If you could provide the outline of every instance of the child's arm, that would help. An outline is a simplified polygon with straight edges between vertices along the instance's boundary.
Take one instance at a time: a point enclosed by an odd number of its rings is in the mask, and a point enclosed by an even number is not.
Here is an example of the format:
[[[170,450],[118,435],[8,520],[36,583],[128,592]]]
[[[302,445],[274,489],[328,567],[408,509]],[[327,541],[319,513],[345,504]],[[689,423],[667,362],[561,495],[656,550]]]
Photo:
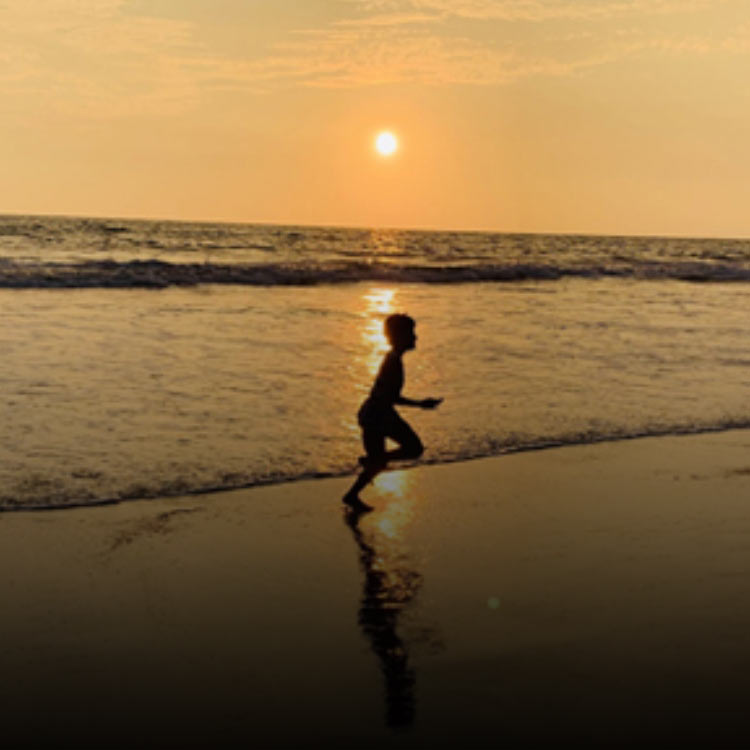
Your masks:
[[[418,407],[426,409],[432,409],[437,407],[443,400],[442,398],[429,398],[421,400],[415,400],[399,395],[395,403],[400,405]]]
[[[392,395],[392,403],[405,406],[416,407],[427,409],[432,409],[436,407],[441,403],[443,399],[430,398],[421,400],[415,400],[401,395],[400,390],[403,380],[403,371],[400,356],[395,356],[391,353],[385,357],[377,378],[376,382],[380,384],[386,392],[391,391]]]

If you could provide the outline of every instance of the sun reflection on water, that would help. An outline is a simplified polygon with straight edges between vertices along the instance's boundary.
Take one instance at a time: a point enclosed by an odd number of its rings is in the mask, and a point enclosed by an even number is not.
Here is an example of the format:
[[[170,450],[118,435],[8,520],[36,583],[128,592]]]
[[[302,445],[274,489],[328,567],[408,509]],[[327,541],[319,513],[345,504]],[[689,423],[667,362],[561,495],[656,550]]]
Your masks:
[[[379,475],[374,481],[375,488],[390,501],[373,521],[373,525],[389,540],[403,541],[404,532],[413,519],[416,503],[413,493],[407,492],[413,481],[412,476],[407,471],[393,471]]]
[[[383,321],[387,316],[395,311],[394,300],[396,293],[396,289],[375,287],[370,289],[362,296],[365,307],[363,314],[366,320],[362,333],[362,339],[368,351],[365,361],[368,373],[372,378],[376,373],[383,356],[389,348],[388,342],[383,332]]]
[[[358,333],[362,346],[360,350],[362,353],[355,357],[354,364],[351,369],[352,377],[349,386],[354,392],[352,400],[362,402],[369,392],[384,355],[389,350],[389,344],[383,332],[383,323],[386,317],[395,311],[394,302],[396,290],[392,288],[378,287],[368,287],[357,306],[359,309],[357,314],[361,322]],[[354,418],[343,423],[346,430],[359,436],[359,426]]]
[[[416,673],[411,662],[409,641],[399,634],[399,619],[403,611],[416,596],[422,584],[422,576],[414,567],[409,555],[406,533],[415,515],[417,504],[411,473],[404,471],[393,471],[379,476],[375,483],[379,493],[378,512],[364,518],[360,525],[360,516],[355,512],[346,513],[345,520],[358,547],[360,565],[364,573],[363,590],[358,616],[359,623],[379,661],[385,684],[386,723],[390,726],[408,726],[413,722],[416,708]]]

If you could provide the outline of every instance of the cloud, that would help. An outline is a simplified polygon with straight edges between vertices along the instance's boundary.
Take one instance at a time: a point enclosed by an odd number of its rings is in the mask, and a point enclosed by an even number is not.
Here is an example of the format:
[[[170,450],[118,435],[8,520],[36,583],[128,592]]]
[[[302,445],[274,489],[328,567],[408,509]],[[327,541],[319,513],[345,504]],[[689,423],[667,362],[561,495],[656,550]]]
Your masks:
[[[392,28],[339,28],[306,34],[305,39],[280,45],[276,54],[258,65],[264,68],[269,82],[276,77],[305,86],[328,87],[351,87],[406,83],[436,86],[452,84],[482,85],[503,84],[531,75],[566,75],[604,62],[609,56],[599,51],[571,56],[566,59],[519,51],[509,44],[496,47],[465,37],[446,37],[418,32],[401,31],[395,34]]]
[[[743,54],[749,51],[748,36],[736,30],[737,19],[748,14],[742,0],[348,0],[352,15],[321,29],[304,32],[305,38],[276,47],[275,63],[280,66],[285,57],[290,78],[294,60],[300,73],[296,83],[311,86],[363,86],[387,83],[502,85],[528,77],[577,75],[589,69],[646,54],[695,56],[724,52]]]
[[[187,112],[212,92],[262,93],[281,88],[304,87],[350,88],[405,83],[427,85],[502,85],[533,76],[571,76],[639,54],[704,55],[712,53],[747,54],[750,50],[748,28],[728,21],[746,0],[349,0],[341,5],[341,16],[317,28],[301,27],[267,49],[228,52],[210,41],[195,22],[138,15],[126,0],[5,0],[0,3],[0,98],[5,110],[49,110],[87,117],[155,116]],[[720,7],[728,8],[722,33],[700,33],[700,25],[680,27],[676,21],[704,11],[708,19]],[[648,21],[663,16],[664,23]]]
[[[540,22],[555,20],[588,20],[617,18],[628,15],[639,16],[694,12],[719,6],[727,0],[349,0],[365,13],[401,15],[407,18],[410,13],[429,13],[428,18],[459,18],[481,20],[523,21]]]
[[[295,39],[278,45],[265,61],[266,83],[272,85],[276,70],[278,84],[326,87],[352,87],[399,83],[431,85],[501,85],[532,76],[562,76],[579,74],[586,70],[640,54],[696,55],[729,48],[729,41],[713,36],[670,30],[672,16],[684,19],[696,13],[732,2],[722,0],[349,0],[352,16],[333,22],[324,28],[301,30]],[[516,24],[533,22],[533,32],[517,29]],[[648,23],[655,16],[665,16],[665,24]],[[736,40],[730,48],[739,53],[743,46]],[[632,17],[630,27],[623,27],[623,17]]]
[[[191,23],[127,15],[125,0],[47,0],[37,3],[20,0],[5,0],[0,6],[0,95],[5,99],[23,100],[25,107],[108,117],[144,113],[164,113],[182,109],[186,101],[197,94],[194,84],[179,63],[180,57],[199,57],[204,52],[194,36]]]
[[[348,18],[335,21],[332,25],[338,27],[358,27],[362,28],[373,27],[390,27],[412,25],[419,25],[435,23],[441,21],[441,16],[437,14],[415,13],[385,13],[356,18]]]

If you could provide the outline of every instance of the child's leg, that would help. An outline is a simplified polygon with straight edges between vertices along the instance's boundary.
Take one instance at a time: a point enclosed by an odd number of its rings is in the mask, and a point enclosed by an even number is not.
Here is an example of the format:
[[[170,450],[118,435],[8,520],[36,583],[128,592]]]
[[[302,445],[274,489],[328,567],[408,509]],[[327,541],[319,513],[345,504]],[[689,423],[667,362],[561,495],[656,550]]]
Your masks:
[[[344,497],[344,502],[350,503],[353,501],[359,501],[358,495],[372,480],[377,473],[382,469],[368,466],[362,470],[349,490]]]
[[[362,439],[366,455],[360,459],[360,462],[366,469],[371,468],[377,473],[384,468],[388,460],[385,446],[386,434],[380,425],[376,429],[364,427],[362,431]]]
[[[394,411],[388,419],[385,434],[379,429],[363,428],[363,442],[367,454],[363,469],[343,499],[347,504],[368,508],[358,497],[359,492],[365,488],[379,472],[384,469],[388,461],[395,460],[411,460],[419,458],[422,454],[424,449],[421,440],[408,423],[404,420]],[[386,436],[390,438],[399,444],[399,448],[389,451],[385,451],[385,440]]]
[[[366,460],[363,464],[363,469],[343,499],[345,503],[364,505],[359,499],[358,495],[386,465],[385,436],[380,430],[363,428],[363,442],[366,452]]]
[[[399,444],[399,448],[385,453],[385,458],[387,461],[396,460],[404,460],[417,459],[422,455],[424,448],[420,439],[408,423],[395,413],[389,421],[387,436]]]

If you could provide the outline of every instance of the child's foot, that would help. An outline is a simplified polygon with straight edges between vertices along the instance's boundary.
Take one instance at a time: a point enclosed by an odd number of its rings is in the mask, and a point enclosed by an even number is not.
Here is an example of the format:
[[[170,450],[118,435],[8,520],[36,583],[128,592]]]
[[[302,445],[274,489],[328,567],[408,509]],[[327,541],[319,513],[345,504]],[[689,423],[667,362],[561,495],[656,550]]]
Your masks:
[[[348,492],[342,499],[343,502],[353,510],[360,513],[368,512],[374,510],[373,507],[363,502],[356,493]]]

